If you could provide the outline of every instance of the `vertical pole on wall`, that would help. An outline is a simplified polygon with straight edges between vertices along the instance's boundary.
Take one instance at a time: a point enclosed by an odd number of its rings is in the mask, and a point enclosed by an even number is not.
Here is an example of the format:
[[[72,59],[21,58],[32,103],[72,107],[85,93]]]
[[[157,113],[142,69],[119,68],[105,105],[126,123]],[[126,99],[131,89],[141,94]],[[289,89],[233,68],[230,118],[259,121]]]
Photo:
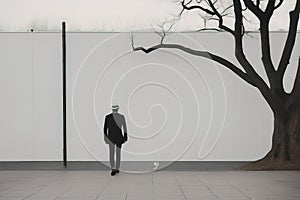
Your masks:
[[[63,91],[63,117],[62,115],[63,123],[63,163],[64,167],[67,167],[67,146],[66,127],[66,27],[65,22],[62,22],[62,65]]]

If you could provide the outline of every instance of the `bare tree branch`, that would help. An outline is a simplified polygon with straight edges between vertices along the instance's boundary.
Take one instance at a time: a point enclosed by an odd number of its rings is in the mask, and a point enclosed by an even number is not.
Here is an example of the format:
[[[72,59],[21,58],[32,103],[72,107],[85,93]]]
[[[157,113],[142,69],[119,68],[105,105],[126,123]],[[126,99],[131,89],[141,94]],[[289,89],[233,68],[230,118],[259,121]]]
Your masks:
[[[269,0],[266,8],[265,12],[264,12],[266,16],[264,17],[267,18],[269,19],[272,15],[275,9],[275,4],[276,0]]]
[[[259,19],[263,17],[263,11],[257,6],[251,1],[253,0],[243,0],[247,8],[249,8],[249,10],[251,10]]]
[[[270,91],[268,87],[262,78],[259,76],[245,56],[243,49],[243,44],[242,40],[243,34],[243,18],[240,0],[233,0],[234,4],[235,22],[235,32],[234,30],[235,36],[235,54],[237,59],[255,85],[260,91],[265,98],[270,104],[271,106]]]
[[[219,28],[220,28],[232,34],[233,35],[234,35],[234,31],[225,25],[224,25],[223,21],[223,17],[222,16],[215,7],[213,2],[211,0],[207,0],[210,6],[215,14],[219,19]]]
[[[260,0],[256,0],[256,5],[259,9],[260,1]]]
[[[272,89],[276,89],[282,85],[276,81],[275,70],[275,69],[272,61],[270,48],[269,27],[269,22],[274,10],[275,10],[275,0],[269,0],[265,13],[259,7],[259,5],[260,1],[258,0],[255,7],[254,3],[250,0],[244,0],[245,5],[257,16],[260,22],[260,36],[261,40],[262,58],[263,65],[267,75],[271,88]]]
[[[274,9],[276,9],[280,7],[283,2],[283,0],[280,0],[278,4],[276,5],[275,5]]]
[[[270,0],[267,6],[266,11],[263,15],[265,17],[260,18],[260,30],[259,28],[260,33],[261,43],[262,55],[262,59],[263,65],[269,81],[271,88],[275,90],[282,86],[276,81],[275,70],[272,60],[271,55],[270,45],[269,30],[269,25],[270,17],[272,16],[274,9],[275,0]],[[283,88],[280,89],[283,90]]]
[[[199,9],[212,16],[217,16],[218,18],[219,26],[218,26],[219,28],[224,30],[228,32],[233,35],[234,35],[233,30],[228,27],[229,26],[224,25],[223,19],[223,15],[219,12],[215,6],[215,4],[217,1],[217,0],[213,2],[211,0],[207,0],[205,1],[209,4],[208,5],[212,10],[207,9],[200,5],[196,5],[188,6],[192,1],[187,2],[187,3],[183,0],[181,4],[184,10],[186,10]],[[230,5],[229,8],[225,8],[225,9],[223,12],[224,15],[226,15],[227,10],[230,9]],[[201,0],[200,2],[202,2]]]
[[[171,21],[166,21],[161,24],[157,24],[157,25],[160,29],[160,31],[155,31],[155,33],[156,33],[161,37],[160,42],[162,44],[165,38],[170,32],[170,31],[174,25],[176,21],[177,20],[169,20]],[[169,25],[166,29],[165,27],[169,24]]]
[[[200,51],[191,49],[178,44],[160,44],[153,46],[149,48],[139,47],[134,47],[133,41],[132,43],[132,47],[133,51],[142,51],[147,54],[153,51],[164,48],[167,49],[177,49],[190,54],[193,55],[202,57],[210,59],[215,61],[218,63],[223,65],[232,71],[241,78],[250,84],[254,86],[255,86],[249,76],[233,64],[225,59],[219,56],[206,51]]]
[[[193,1],[189,1],[188,3],[185,3],[185,1],[182,1],[181,6],[182,4],[183,9],[188,10],[199,9],[211,15],[215,15],[216,14],[212,11],[199,5],[187,6],[188,5]]]
[[[290,12],[290,18],[289,29],[287,37],[283,51],[278,67],[277,71],[281,81],[282,82],[284,74],[289,63],[289,62],[292,52],[295,42],[296,38],[298,21],[299,21],[300,4],[300,0],[297,0],[296,5],[294,10]]]
[[[226,15],[226,11],[227,13],[229,9],[233,8],[233,4],[227,7],[220,13],[222,16]]]

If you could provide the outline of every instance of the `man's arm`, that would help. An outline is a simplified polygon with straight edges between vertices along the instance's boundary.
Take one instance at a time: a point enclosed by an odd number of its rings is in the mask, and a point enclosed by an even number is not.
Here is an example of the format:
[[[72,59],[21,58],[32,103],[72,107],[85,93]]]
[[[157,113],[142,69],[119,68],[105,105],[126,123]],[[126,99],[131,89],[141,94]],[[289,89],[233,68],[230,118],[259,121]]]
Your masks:
[[[108,133],[108,129],[107,122],[108,124],[107,120],[107,116],[106,115],[105,119],[103,131],[104,135],[104,139],[105,143],[108,143],[108,137],[107,139]]]
[[[124,138],[126,142],[128,140],[127,133],[127,129],[125,117],[123,115],[123,126]]]

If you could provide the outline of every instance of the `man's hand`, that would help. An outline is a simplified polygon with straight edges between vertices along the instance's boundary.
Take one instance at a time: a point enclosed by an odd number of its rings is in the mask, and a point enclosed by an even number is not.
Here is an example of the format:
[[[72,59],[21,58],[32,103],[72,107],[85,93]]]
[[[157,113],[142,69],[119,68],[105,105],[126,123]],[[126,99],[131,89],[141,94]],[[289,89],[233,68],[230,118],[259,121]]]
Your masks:
[[[109,144],[109,140],[105,135],[104,140],[106,144]]]

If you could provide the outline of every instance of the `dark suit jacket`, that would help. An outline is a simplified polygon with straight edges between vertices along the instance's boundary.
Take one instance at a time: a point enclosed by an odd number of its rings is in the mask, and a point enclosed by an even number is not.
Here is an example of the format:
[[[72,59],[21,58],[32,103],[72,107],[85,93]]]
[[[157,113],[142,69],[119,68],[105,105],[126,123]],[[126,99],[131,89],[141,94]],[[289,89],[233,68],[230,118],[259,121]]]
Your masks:
[[[105,117],[104,130],[104,137],[106,137],[114,144],[120,145],[120,144],[124,143],[127,139],[127,130],[125,118],[124,116],[118,113],[111,113]],[[123,128],[124,136],[123,136],[122,132],[122,128]]]

